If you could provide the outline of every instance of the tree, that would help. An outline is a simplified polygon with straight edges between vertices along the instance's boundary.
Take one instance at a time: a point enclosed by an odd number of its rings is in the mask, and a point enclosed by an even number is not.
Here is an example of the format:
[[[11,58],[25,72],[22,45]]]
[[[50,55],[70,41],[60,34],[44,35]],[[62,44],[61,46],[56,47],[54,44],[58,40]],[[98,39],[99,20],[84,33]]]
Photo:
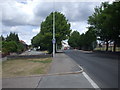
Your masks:
[[[95,48],[96,44],[96,38],[95,29],[92,27],[88,27],[88,31],[85,32],[85,34],[83,33],[80,35],[78,31],[73,31],[70,36],[68,42],[71,47],[76,48],[82,49],[85,50],[93,50]]]
[[[15,41],[11,41],[7,42],[5,40],[2,44],[3,51],[4,53],[17,52],[17,45]]]
[[[42,33],[39,33],[31,39],[31,44],[32,42],[33,47],[38,47],[42,42],[42,38],[43,38],[41,34]]]
[[[17,44],[17,52],[19,53],[23,52],[26,47],[20,42]]]
[[[5,39],[1,34],[0,39],[0,41],[4,41]]]
[[[108,30],[109,26],[108,28],[108,23],[105,22],[108,22],[108,15],[105,13],[103,13],[106,8],[108,8],[109,5],[108,2],[104,2],[106,3],[102,3],[100,7],[97,7],[96,6],[95,11],[93,15],[89,17],[88,21],[88,25],[89,24],[94,28],[95,28],[97,36],[101,38],[100,39],[106,42],[106,51],[108,51],[108,47],[109,43],[108,42],[110,39],[109,28]]]
[[[12,32],[7,36],[6,40],[4,37],[4,40],[0,43],[2,43],[2,52],[5,53],[9,53],[18,52],[16,53],[20,52],[19,53],[23,52],[26,47],[25,46],[22,42],[19,41],[19,39],[18,34],[12,33]],[[2,37],[1,36],[1,38],[2,38]]]
[[[19,39],[18,34],[17,34],[10,32],[9,36],[7,36],[6,41],[12,41],[19,42]]]
[[[88,27],[88,31],[84,32],[86,33],[81,34],[78,41],[79,41],[79,45],[80,49],[87,50],[93,50],[95,48],[96,44],[96,36],[95,31],[93,27]]]
[[[85,50],[93,50],[95,48],[96,44],[96,38],[95,31],[93,27],[88,27],[88,32],[87,30],[83,36],[83,40],[85,40],[81,42],[83,42],[83,46]]]
[[[1,34],[0,39],[0,52],[2,49],[2,41],[4,41],[5,40],[3,36]]]
[[[78,49],[84,49],[85,42],[86,42],[84,38],[85,36],[85,34],[83,32],[80,36],[79,41],[79,46],[80,48]]]
[[[31,42],[33,46],[37,47],[40,46],[42,50],[48,50],[50,54],[51,52],[52,54],[52,45],[53,29],[53,12],[48,16],[46,17],[45,22],[44,20],[41,24],[41,29],[39,33],[40,34],[38,34],[32,38]],[[58,12],[54,12],[55,16],[55,34],[56,42],[57,46],[61,45],[61,41],[67,39],[69,36],[71,31],[70,28],[70,23],[68,23],[68,21],[64,15],[62,13]]]
[[[115,52],[115,48],[118,43],[119,45],[120,36],[119,38],[120,32],[120,16],[119,18],[120,14],[120,2],[115,2],[111,4],[107,3],[109,2],[106,2],[102,3],[100,7],[96,7],[95,10],[94,14],[93,15],[89,17],[88,22],[90,25],[96,29],[96,33],[98,37],[99,36],[101,40],[105,41],[106,43],[106,51],[108,51],[108,45],[109,45],[108,41],[113,41],[114,43],[114,50]]]
[[[116,50],[116,46],[120,44],[119,40],[120,42],[120,35],[119,37],[120,33],[120,2],[115,2],[109,6],[107,10],[106,10],[111,17],[109,19],[109,24],[110,23],[109,26],[110,27],[112,31],[111,36],[111,41],[115,42],[114,43],[114,47],[113,51],[115,52]],[[112,21],[111,23],[110,21]]]
[[[72,47],[75,48],[79,48],[79,41],[80,35],[78,31],[73,31],[70,36],[68,40],[68,44]]]

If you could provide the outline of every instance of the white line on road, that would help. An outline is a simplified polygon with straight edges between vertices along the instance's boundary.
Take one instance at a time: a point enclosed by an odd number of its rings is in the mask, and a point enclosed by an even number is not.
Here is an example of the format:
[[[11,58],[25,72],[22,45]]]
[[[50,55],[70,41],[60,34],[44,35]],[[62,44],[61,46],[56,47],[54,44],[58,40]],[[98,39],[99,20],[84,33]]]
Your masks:
[[[99,88],[100,89],[98,85],[84,72],[81,73],[85,76],[85,77],[90,83],[94,88]]]

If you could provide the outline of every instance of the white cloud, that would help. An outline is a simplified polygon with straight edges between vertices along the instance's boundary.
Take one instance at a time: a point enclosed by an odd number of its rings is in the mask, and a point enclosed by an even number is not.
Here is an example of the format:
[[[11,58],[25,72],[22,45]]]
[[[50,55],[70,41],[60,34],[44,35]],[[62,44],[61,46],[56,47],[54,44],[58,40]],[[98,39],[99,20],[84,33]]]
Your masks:
[[[33,29],[32,32],[35,33],[39,33],[40,32],[40,28],[35,28],[37,29]]]
[[[11,26],[20,25],[33,25],[35,24],[31,23],[33,19],[34,16],[33,11],[34,5],[32,5],[32,2],[26,3],[28,4],[18,3],[17,1],[13,0],[11,2],[5,1],[6,2],[2,4],[2,16],[4,17],[2,21],[3,21],[3,24]]]
[[[87,16],[91,13],[91,8],[94,8],[90,6],[93,6],[91,5],[90,4],[92,3],[89,3],[86,7],[86,3],[85,2],[79,3],[69,3],[65,2],[55,3],[55,7],[54,7],[54,3],[50,2],[41,2],[41,0],[27,0],[25,4],[17,1],[15,0],[11,1],[13,2],[7,2],[3,4],[5,5],[2,5],[3,17],[4,15],[3,21],[2,19],[3,23],[3,24],[11,26],[20,25],[36,25],[36,26],[40,24],[44,19],[45,17],[51,13],[54,9],[55,8],[55,10],[63,12],[71,22],[71,20],[73,21],[78,20],[77,18],[79,18],[79,20],[84,20],[85,20]],[[95,5],[95,3],[93,3],[93,5],[94,7]],[[81,16],[83,18],[80,18]],[[74,10],[74,14],[73,12]]]
[[[76,30],[80,32],[80,34],[81,34],[87,31],[89,29],[85,28],[89,25],[85,22],[71,22],[71,27],[74,32]]]
[[[14,26],[10,28],[10,31],[14,32],[19,28],[16,26]]]
[[[2,13],[0,13],[0,21],[2,21],[2,23],[0,22],[3,25],[0,25],[0,26],[2,29],[2,34],[6,35],[5,36],[11,32],[15,32],[19,34],[20,39],[21,39],[27,42],[27,44],[30,44],[31,41],[29,40],[34,36],[40,31],[40,24],[46,17],[47,16],[54,10],[62,12],[64,14],[71,24],[71,29],[76,30],[77,30],[81,33],[85,32],[87,30],[86,27],[88,26],[87,23],[88,16],[89,16],[93,13],[94,9],[95,6],[100,4],[100,2],[86,2],[88,3],[81,1],[81,2],[73,0],[68,2],[65,0],[62,2],[64,0],[29,0],[4,0],[0,1],[0,9],[1,7],[0,11],[2,11]],[[57,3],[53,3],[53,1],[57,1],[55,2]],[[53,5],[55,4],[55,6]]]

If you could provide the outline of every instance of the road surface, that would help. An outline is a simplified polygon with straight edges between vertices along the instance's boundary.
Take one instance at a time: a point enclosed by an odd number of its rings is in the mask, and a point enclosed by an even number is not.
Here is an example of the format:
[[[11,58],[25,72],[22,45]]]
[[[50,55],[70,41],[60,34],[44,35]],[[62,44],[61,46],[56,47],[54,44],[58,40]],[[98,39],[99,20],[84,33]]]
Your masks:
[[[108,56],[101,57],[103,56],[101,54],[100,56],[97,52],[97,54],[92,52],[86,52],[78,50],[65,50],[65,54],[66,54],[72,58],[74,60],[80,65],[82,66],[84,70],[94,81],[100,88],[118,88],[118,59],[116,58],[108,58]]]

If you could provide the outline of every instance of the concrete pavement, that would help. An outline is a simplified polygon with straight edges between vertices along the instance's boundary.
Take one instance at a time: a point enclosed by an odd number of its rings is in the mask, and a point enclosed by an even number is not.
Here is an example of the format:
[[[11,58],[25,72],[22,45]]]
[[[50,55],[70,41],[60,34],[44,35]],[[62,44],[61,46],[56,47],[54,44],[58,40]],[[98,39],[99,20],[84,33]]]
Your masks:
[[[84,76],[81,72],[80,74],[74,74],[60,75],[45,76],[44,76],[39,85],[37,88],[93,88],[93,87]]]
[[[81,71],[83,69],[81,68],[76,64],[78,63],[76,63],[68,56],[63,53],[57,53],[53,59],[53,61],[51,66],[52,66],[49,72],[50,73],[60,73],[73,72]]]
[[[82,71],[82,68],[79,67],[76,62],[75,62],[69,57],[63,53],[57,53],[55,56],[54,60],[53,58],[52,66],[49,72],[49,74],[52,74],[48,76],[44,76],[37,88],[93,88],[93,87],[85,77],[80,71]],[[55,74],[57,73],[58,75]],[[76,73],[77,72],[79,73]],[[62,75],[59,75],[60,74]]]
[[[6,78],[2,79],[2,88],[36,88],[41,78],[40,76],[38,77],[22,77],[10,78]]]
[[[16,78],[4,78],[3,81],[3,85],[2,83],[3,88],[92,88],[94,87],[92,83],[88,80],[83,73],[84,72],[78,72],[82,70],[77,64],[76,62],[75,62],[69,57],[63,53],[57,53],[54,59],[53,60],[52,65],[48,74],[47,75],[39,76],[28,77],[18,78],[20,77]],[[67,73],[68,72],[70,73]],[[79,73],[76,73],[77,72]]]

